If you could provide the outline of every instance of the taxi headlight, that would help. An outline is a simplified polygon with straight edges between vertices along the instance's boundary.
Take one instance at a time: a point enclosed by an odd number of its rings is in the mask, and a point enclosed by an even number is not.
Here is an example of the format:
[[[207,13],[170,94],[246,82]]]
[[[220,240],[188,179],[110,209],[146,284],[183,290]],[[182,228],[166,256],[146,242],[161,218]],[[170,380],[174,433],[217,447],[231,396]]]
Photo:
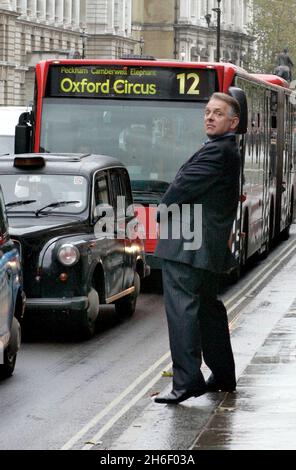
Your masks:
[[[78,262],[80,255],[79,251],[74,245],[70,244],[64,244],[59,248],[58,253],[58,259],[60,263],[66,266],[72,266]]]

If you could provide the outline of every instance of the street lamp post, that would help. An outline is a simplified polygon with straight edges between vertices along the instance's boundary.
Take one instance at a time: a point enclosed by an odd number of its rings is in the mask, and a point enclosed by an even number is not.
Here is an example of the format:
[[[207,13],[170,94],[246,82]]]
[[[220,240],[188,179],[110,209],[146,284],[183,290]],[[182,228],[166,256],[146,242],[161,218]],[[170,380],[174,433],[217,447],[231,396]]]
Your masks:
[[[82,59],[86,58],[85,57],[85,52],[86,40],[88,36],[85,31],[85,28],[82,28],[82,33],[80,34],[80,38],[82,38]]]
[[[143,49],[145,42],[144,38],[145,37],[141,36],[139,42],[138,40],[140,47],[140,55],[143,56]]]
[[[221,51],[221,10],[220,5],[222,0],[217,0],[218,4],[218,7],[213,9],[217,14],[217,44],[216,61],[219,62],[220,62],[221,54],[220,49]]]

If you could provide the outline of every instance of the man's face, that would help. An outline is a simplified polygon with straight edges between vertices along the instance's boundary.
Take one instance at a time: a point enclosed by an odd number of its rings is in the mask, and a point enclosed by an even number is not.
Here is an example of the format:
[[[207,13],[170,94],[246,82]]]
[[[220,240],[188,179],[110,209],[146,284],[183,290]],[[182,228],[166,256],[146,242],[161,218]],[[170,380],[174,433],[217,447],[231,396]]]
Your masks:
[[[205,110],[205,116],[204,120],[205,126],[205,130],[208,137],[215,137],[223,135],[229,132],[234,132],[239,122],[239,118],[237,116],[233,117],[231,107],[225,102],[218,99],[212,98],[208,103]]]

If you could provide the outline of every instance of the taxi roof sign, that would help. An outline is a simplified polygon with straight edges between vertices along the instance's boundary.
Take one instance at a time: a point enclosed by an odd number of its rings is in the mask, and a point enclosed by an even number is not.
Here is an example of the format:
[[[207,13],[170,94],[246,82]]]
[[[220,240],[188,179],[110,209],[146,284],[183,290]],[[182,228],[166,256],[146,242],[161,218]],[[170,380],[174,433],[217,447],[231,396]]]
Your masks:
[[[45,166],[45,160],[43,156],[37,155],[35,156],[16,156],[14,159],[14,167],[19,168],[40,168]]]

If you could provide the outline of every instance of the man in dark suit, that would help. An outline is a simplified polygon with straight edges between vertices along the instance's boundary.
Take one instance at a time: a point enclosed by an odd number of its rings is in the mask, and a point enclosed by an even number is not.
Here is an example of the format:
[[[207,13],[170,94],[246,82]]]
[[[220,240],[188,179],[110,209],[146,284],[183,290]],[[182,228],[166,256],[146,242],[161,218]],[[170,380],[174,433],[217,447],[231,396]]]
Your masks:
[[[239,103],[233,98],[223,93],[214,93],[207,105],[205,111],[205,128],[208,138],[203,147],[182,166],[164,196],[158,212],[158,220],[160,224],[160,237],[155,254],[162,259],[164,299],[168,323],[171,353],[173,362],[173,388],[170,394],[156,397],[155,403],[177,404],[193,396],[199,396],[208,391],[234,391],[236,387],[235,368],[229,332],[227,313],[223,303],[217,299],[219,273],[228,270],[234,262],[228,243],[237,210],[239,195],[240,157],[236,142],[235,132],[239,123],[240,109]],[[202,236],[199,246],[194,242],[190,245],[188,238],[188,229],[184,236],[184,227],[190,228],[193,239],[196,234],[196,225]],[[201,369],[202,355],[212,373],[206,384]],[[198,204],[202,211],[202,216],[195,220],[200,211],[195,210]],[[180,229],[181,236],[176,236],[176,227]],[[170,208],[180,208],[179,213],[175,210],[166,210]],[[179,214],[180,221],[175,221]]]

